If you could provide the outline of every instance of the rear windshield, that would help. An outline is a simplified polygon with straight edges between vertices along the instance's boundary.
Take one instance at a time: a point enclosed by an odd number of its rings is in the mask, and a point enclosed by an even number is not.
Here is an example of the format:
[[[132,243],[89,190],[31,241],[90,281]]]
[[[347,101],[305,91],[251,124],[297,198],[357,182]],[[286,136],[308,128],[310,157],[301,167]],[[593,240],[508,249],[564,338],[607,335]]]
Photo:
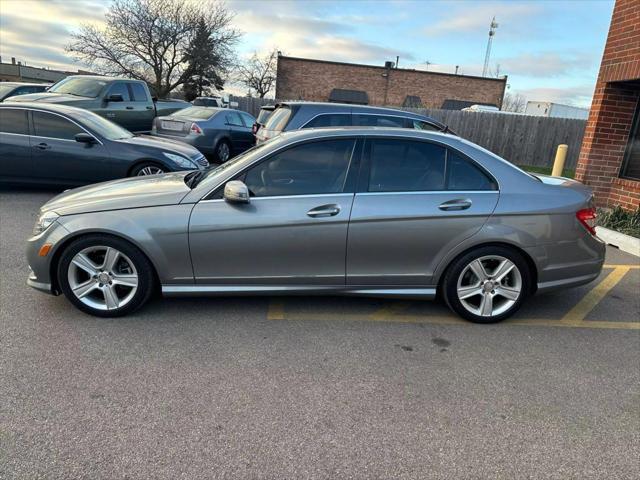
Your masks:
[[[195,107],[189,107],[175,112],[170,116],[174,116],[207,120],[216,114],[219,110],[211,108],[194,106]]]
[[[271,131],[283,131],[287,124],[290,118],[292,112],[290,108],[285,106],[277,108],[272,114],[267,121],[265,125],[265,129]]]

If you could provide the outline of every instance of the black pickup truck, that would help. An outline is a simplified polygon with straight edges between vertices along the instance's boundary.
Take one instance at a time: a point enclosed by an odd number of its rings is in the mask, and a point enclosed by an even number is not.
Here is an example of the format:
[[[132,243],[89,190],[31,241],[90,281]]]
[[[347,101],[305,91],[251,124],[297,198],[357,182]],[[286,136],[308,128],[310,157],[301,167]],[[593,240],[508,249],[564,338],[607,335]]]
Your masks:
[[[10,97],[12,102],[44,102],[54,104],[73,106],[92,111],[112,121],[133,132],[146,132],[151,131],[153,120],[157,116],[164,116],[192,105],[187,102],[180,100],[158,100],[151,95],[147,85],[144,81],[112,77],[78,75],[67,77],[53,85],[45,92]]]

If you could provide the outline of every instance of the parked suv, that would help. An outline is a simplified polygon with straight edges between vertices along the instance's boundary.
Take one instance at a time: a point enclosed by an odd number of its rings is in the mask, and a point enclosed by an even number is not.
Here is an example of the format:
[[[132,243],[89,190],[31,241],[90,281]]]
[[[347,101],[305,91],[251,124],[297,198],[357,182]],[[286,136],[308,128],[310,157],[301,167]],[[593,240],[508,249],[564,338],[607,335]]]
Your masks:
[[[276,104],[275,109],[266,122],[256,133],[256,143],[260,144],[286,131],[310,128],[356,126],[394,127],[434,131],[445,133],[452,133],[447,126],[429,117],[403,110],[346,104],[311,102],[284,102]]]
[[[0,82],[0,103],[11,97],[47,91],[51,84],[39,84],[16,82]]]

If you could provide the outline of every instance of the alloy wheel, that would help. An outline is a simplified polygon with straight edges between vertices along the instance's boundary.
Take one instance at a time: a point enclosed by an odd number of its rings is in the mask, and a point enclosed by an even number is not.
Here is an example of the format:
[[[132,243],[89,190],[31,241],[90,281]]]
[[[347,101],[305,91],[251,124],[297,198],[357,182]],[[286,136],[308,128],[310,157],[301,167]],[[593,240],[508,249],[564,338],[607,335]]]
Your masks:
[[[138,273],[132,261],[126,255],[115,248],[106,246],[92,246],[82,250],[75,255],[69,264],[67,275],[70,288],[74,295],[83,303],[92,308],[100,310],[113,310],[123,307],[129,303],[135,295],[138,289],[139,279]]]
[[[155,166],[151,165],[143,168],[137,173],[137,176],[141,176],[156,175],[164,173],[164,171],[162,168]]]
[[[226,162],[229,158],[230,154],[230,150],[229,146],[226,142],[222,142],[218,145],[217,150],[217,154],[218,160],[222,163]]]
[[[515,263],[504,257],[496,255],[491,255],[478,258],[469,263],[462,271],[458,278],[457,285],[457,296],[464,308],[472,314],[484,317],[490,317],[499,315],[509,310],[517,301],[522,293],[523,283],[521,273]]]

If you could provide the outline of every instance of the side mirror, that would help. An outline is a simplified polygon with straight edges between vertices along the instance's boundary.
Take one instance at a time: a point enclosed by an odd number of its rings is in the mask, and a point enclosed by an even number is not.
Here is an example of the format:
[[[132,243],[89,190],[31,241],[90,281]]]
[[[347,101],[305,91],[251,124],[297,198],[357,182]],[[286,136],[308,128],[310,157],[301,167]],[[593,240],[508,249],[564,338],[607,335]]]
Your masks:
[[[152,98],[152,102],[154,102],[154,103],[158,101],[158,97],[157,96],[153,96]]]
[[[234,180],[226,183],[224,190],[224,198],[227,202],[234,203],[249,203],[250,201],[248,188],[244,182],[238,180]]]
[[[110,94],[106,99],[107,102],[121,102],[124,100],[122,95],[120,94]]]
[[[97,143],[97,141],[92,135],[85,133],[79,133],[75,135],[75,141],[80,143],[91,144]]]

